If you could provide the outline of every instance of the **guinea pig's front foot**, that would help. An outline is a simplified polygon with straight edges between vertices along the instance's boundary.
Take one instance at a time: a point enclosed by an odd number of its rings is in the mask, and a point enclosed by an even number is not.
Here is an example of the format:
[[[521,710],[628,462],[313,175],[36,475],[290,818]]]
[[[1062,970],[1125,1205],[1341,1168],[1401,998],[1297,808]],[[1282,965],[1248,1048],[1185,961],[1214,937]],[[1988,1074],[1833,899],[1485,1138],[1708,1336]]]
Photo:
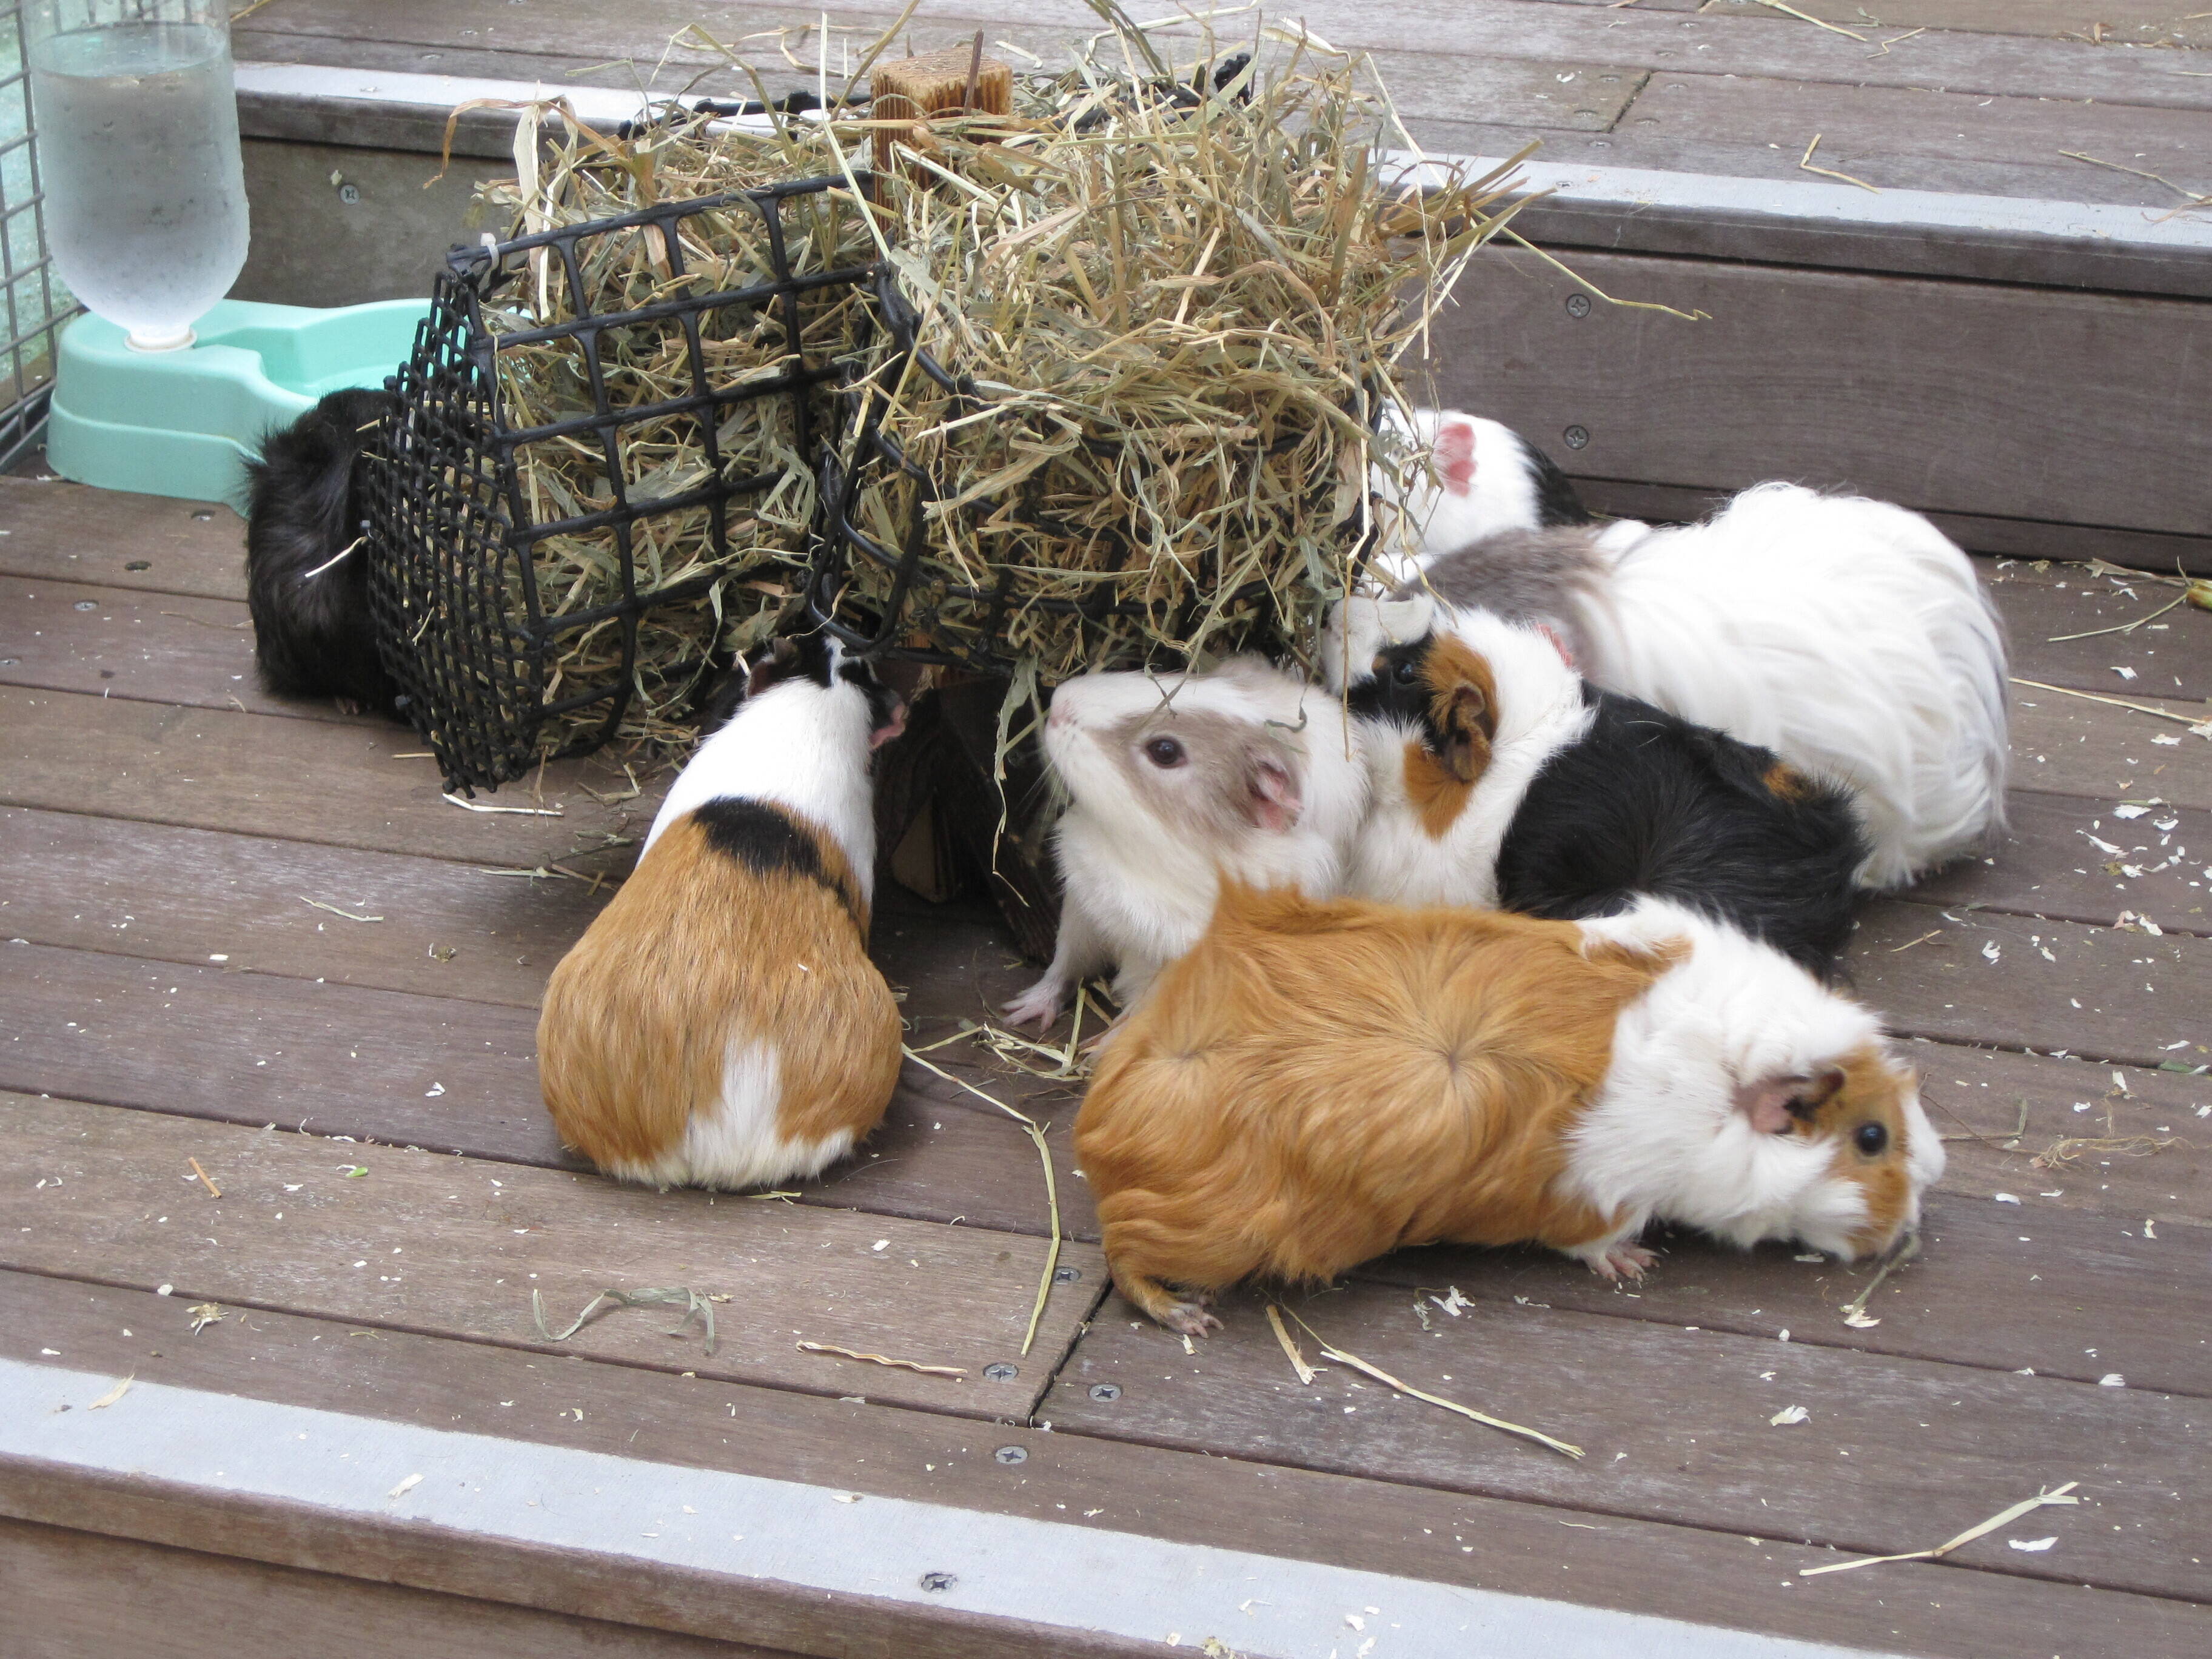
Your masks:
[[[1202,1337],[1222,1328],[1222,1322],[1208,1310],[1212,1292],[1201,1289],[1181,1296],[1159,1279],[1132,1274],[1115,1274],[1115,1283],[1124,1297],[1170,1332],[1186,1337]]]
[[[1615,1282],[1624,1278],[1641,1281],[1647,1269],[1657,1260],[1654,1252],[1632,1243],[1623,1242],[1589,1246],[1573,1253],[1601,1277]]]
[[[1002,1006],[1009,1024],[1017,1028],[1033,1024],[1041,1030],[1048,1029],[1058,1018],[1066,1000],[1068,988],[1056,975],[1048,974],[1016,998]]]

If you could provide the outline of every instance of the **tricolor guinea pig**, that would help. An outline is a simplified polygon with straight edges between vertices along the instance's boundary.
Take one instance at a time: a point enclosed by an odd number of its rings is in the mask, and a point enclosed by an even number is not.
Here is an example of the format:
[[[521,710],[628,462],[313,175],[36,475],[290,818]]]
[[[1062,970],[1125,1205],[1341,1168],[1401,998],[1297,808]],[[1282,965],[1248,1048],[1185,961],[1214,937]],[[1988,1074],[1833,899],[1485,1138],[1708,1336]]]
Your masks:
[[[328,394],[290,426],[267,436],[260,459],[247,463],[246,566],[247,593],[260,678],[272,694],[290,696],[334,696],[342,703],[395,716],[395,690],[376,647],[368,589],[368,567],[358,463],[397,399],[382,391],[346,390]]]
[[[1428,561],[1501,532],[1589,525],[1592,520],[1567,477],[1545,453],[1511,429],[1494,421],[1455,410],[1414,408],[1408,422],[1392,413],[1386,422],[1387,439],[1406,448],[1408,459],[1399,469],[1408,481],[1402,489],[1384,465],[1375,468],[1375,493],[1395,508],[1396,519],[1376,557],[1376,570],[1388,580],[1408,580]]]
[[[1164,966],[1193,945],[1208,923],[1221,872],[1260,883],[1298,883],[1314,890],[1334,890],[1364,805],[1364,771],[1335,697],[1257,657],[1242,657],[1205,674],[1090,673],[1055,688],[1042,739],[1053,777],[1067,801],[1053,840],[1064,894],[1054,959],[1046,975],[1006,1009],[1012,1022],[1049,1024],[1085,977],[1112,968],[1115,999],[1128,1007]]]
[[[2008,762],[2007,646],[2002,623],[1964,554],[1923,517],[1893,505],[1771,483],[1743,493],[1704,524],[1656,530],[1626,520],[1602,528],[1510,529],[1431,559],[1415,583],[1444,600],[1552,625],[1594,682],[1775,751],[1800,769],[1835,780],[1850,788],[1869,846],[1858,879],[1867,888],[1893,887],[1988,843],[2002,824]]]
[[[1652,1258],[1636,1241],[1653,1221],[1694,1226],[1741,1246],[1791,1238],[1846,1259],[1891,1250],[1917,1223],[1921,1194],[1945,1160],[1918,1102],[1916,1077],[1886,1048],[1875,1018],[1768,948],[1668,903],[1647,900],[1628,915],[1577,924],[1449,908],[1405,910],[1352,899],[1322,902],[1227,882],[1212,925],[1106,1046],[1076,1123],[1076,1141],[1115,1285],[1131,1303],[1171,1329],[1194,1336],[1219,1323],[1205,1308],[1212,1294],[1250,1276],[1321,1283],[1402,1245],[1537,1242],[1577,1258],[1607,1277],[1640,1276]]]
[[[611,1176],[645,1183],[739,1188],[816,1175],[878,1124],[898,1079],[902,1028],[891,992],[866,953],[875,847],[870,775],[872,750],[902,728],[904,707],[836,641],[817,636],[779,642],[754,670],[732,716],[704,741],[669,792],[632,876],[551,975],[538,1030],[541,1088],[562,1139]]]
[[[1566,663],[1558,642],[1540,629],[1426,599],[1387,603],[1356,599],[1341,606],[1323,648],[1325,667],[1348,681],[1347,700],[1369,767],[1371,804],[1351,861],[1349,892],[1388,902],[1494,906],[1562,920],[1612,914],[1644,895],[1678,900],[1769,943],[1816,974],[1832,977],[1848,938],[1863,845],[1847,794],[1763,750],[1636,700],[1586,684]]]

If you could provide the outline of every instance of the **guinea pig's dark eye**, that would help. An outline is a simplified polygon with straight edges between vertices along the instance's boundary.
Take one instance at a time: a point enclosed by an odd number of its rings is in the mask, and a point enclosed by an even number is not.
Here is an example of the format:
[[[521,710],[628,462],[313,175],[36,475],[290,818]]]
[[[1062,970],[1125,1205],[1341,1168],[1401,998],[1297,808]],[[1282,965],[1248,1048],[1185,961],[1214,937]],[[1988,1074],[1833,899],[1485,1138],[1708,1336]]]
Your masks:
[[[1869,1158],[1878,1156],[1885,1151],[1888,1144],[1888,1133],[1885,1126],[1879,1122],[1869,1122],[1860,1126],[1853,1135],[1854,1142],[1859,1152]]]
[[[1152,739],[1145,745],[1145,753],[1153,764],[1164,769],[1181,765],[1186,758],[1184,748],[1179,741],[1171,738],[1163,737]]]
[[[1410,686],[1419,678],[1419,667],[1415,661],[1410,658],[1400,661],[1395,666],[1393,675],[1394,682],[1401,686]]]

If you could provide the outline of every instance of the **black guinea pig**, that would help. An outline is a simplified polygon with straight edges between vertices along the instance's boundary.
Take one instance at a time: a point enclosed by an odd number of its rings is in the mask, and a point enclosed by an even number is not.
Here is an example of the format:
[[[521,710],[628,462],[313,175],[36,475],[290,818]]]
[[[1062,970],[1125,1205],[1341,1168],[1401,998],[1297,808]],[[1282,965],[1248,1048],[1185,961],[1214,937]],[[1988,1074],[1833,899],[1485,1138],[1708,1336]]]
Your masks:
[[[258,666],[265,689],[277,696],[334,696],[347,711],[373,710],[397,719],[396,688],[382,665],[375,646],[368,590],[368,570],[358,463],[396,399],[380,390],[345,390],[329,394],[294,424],[267,437],[261,460],[247,463],[246,575]]]

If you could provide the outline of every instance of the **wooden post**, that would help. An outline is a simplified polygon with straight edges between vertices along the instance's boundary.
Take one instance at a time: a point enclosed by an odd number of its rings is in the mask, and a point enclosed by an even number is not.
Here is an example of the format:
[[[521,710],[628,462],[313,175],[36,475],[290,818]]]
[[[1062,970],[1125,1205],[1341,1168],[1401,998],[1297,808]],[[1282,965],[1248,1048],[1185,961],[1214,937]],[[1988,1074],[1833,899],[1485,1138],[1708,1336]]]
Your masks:
[[[875,129],[875,161],[879,172],[890,169],[892,144],[902,139],[915,145],[932,115],[948,112],[1011,113],[1013,71],[1007,63],[981,56],[981,32],[972,42],[897,61],[878,64],[872,72],[872,120],[908,122],[907,127],[881,126]]]

